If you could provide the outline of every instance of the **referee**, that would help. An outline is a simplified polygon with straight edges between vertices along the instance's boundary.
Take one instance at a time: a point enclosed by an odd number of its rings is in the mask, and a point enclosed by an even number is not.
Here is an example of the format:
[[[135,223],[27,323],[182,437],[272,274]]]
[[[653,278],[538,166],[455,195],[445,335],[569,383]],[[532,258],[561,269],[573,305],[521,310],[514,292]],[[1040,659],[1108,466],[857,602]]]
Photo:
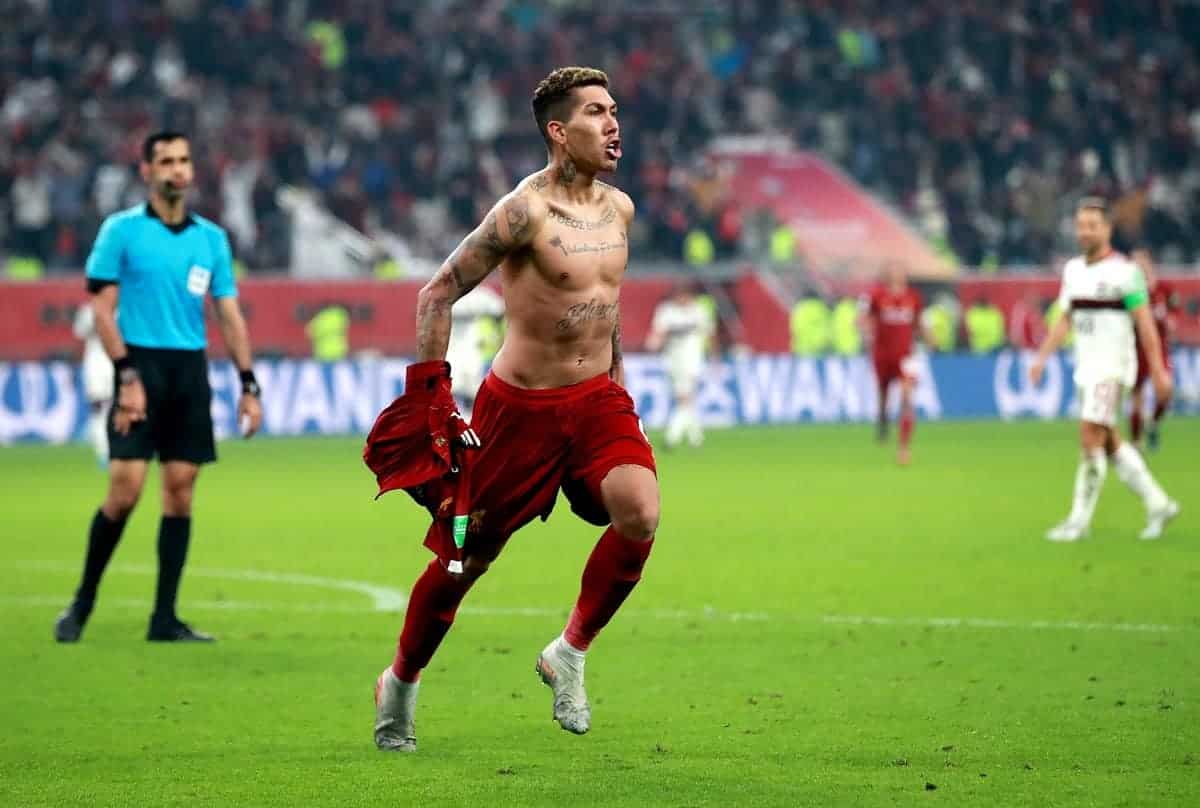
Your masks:
[[[190,541],[192,496],[200,465],[216,460],[206,356],[204,296],[212,294],[224,343],[241,373],[242,392],[237,413],[247,438],[261,425],[259,389],[251,369],[251,351],[246,327],[237,300],[229,241],[223,228],[186,210],[185,195],[195,176],[187,136],[169,131],[150,135],[143,143],[140,173],[149,188],[148,203],[109,216],[101,227],[87,262],[86,275],[97,332],[116,371],[117,401],[107,425],[110,448],[110,478],[106,498],[91,520],[82,579],[74,598],[54,624],[58,642],[77,642],[94,606],[99,582],[143,489],[149,462],[156,454],[161,465],[163,508],[157,543],[159,566],[155,602],[147,633],[149,641],[212,641],[212,637],[192,629],[175,614],[176,597]]]

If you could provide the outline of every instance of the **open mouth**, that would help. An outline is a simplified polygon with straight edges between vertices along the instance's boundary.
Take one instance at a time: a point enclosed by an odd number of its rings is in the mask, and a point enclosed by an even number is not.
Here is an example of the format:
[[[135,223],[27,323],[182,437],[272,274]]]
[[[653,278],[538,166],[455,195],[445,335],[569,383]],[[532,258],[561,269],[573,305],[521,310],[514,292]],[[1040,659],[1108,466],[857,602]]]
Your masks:
[[[608,143],[605,148],[606,156],[613,160],[618,160],[622,154],[620,140],[616,139]]]

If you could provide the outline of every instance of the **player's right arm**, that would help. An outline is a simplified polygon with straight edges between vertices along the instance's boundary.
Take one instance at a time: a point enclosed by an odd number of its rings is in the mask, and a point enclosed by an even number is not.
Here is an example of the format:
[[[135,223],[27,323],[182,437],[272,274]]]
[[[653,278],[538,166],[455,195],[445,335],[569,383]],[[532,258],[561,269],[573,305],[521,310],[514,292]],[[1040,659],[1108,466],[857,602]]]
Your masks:
[[[858,326],[864,347],[870,353],[873,349],[875,344],[878,306],[878,300],[873,290],[859,299]]]
[[[651,330],[646,340],[646,346],[647,351],[655,353],[659,352],[664,347],[666,339],[667,332],[663,308],[660,306],[655,312],[651,326]]]
[[[1057,301],[1059,310],[1056,318],[1040,347],[1034,362],[1030,369],[1030,377],[1034,384],[1040,384],[1048,358],[1053,353],[1063,344],[1070,330],[1070,315],[1071,299],[1068,292],[1067,277],[1067,270],[1064,270],[1062,283]]]
[[[520,188],[499,201],[487,215],[479,226],[463,240],[419,293],[417,307],[417,358],[419,362],[444,360],[448,346],[451,324],[451,306],[473,289],[512,253],[530,244],[546,217],[547,206],[536,194]]]
[[[146,416],[146,394],[136,368],[130,361],[127,348],[116,321],[116,315],[119,296],[120,271],[124,247],[118,222],[110,217],[102,224],[86,263],[86,275],[93,313],[95,330],[107,354],[113,362],[117,374],[118,390],[114,423],[118,433],[127,434],[133,423],[144,420]]]

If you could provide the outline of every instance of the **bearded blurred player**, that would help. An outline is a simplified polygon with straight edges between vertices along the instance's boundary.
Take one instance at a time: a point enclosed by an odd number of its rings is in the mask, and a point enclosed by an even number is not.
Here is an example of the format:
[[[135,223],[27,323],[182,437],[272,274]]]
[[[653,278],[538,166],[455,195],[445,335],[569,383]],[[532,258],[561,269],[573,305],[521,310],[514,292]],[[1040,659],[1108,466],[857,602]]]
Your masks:
[[[884,282],[872,289],[863,304],[862,325],[865,339],[871,347],[878,388],[878,408],[877,437],[882,442],[887,439],[889,426],[887,408],[889,389],[894,382],[900,384],[900,411],[897,462],[904,466],[911,462],[911,443],[915,425],[915,410],[913,404],[913,393],[917,380],[917,365],[913,356],[915,333],[919,323],[922,301],[917,291],[909,286],[905,266],[892,262],[885,269]]]
[[[434,517],[424,543],[437,555],[413,585],[394,661],[376,680],[375,743],[382,751],[416,751],[414,719],[420,676],[453,623],[459,604],[477,579],[486,572],[512,534],[533,519],[549,517],[560,487],[574,512],[588,522],[606,528],[583,570],[581,591],[565,627],[537,656],[535,672],[552,691],[552,716],[564,730],[581,735],[590,729],[591,711],[584,685],[585,652],[639,581],[659,522],[659,494],[653,454],[623,383],[618,294],[627,263],[627,232],[635,210],[627,194],[594,179],[598,173],[615,171],[622,150],[616,107],[603,71],[572,66],[553,71],[534,91],[532,111],[548,148],[548,166],[520,182],[464,240],[420,293],[417,312],[418,362],[408,368],[404,395],[382,412],[368,439],[364,459],[376,474],[381,493],[402,487]],[[460,416],[451,394],[451,367],[445,360],[451,325],[451,307],[499,266],[508,324],[504,341],[476,397],[471,425]]]
[[[692,447],[699,447],[703,442],[703,430],[696,404],[696,397],[705,365],[707,345],[714,329],[711,314],[698,298],[692,285],[680,283],[669,298],[658,305],[654,313],[646,347],[651,352],[661,351],[674,394],[674,408],[666,429],[665,438],[667,448],[675,448],[686,438]]]
[[[1147,513],[1147,523],[1139,538],[1150,540],[1160,538],[1166,525],[1180,513],[1180,506],[1165,493],[1134,446],[1121,440],[1116,427],[1123,395],[1133,386],[1137,373],[1136,335],[1150,364],[1150,375],[1158,401],[1170,399],[1172,381],[1165,365],[1142,273],[1134,263],[1111,247],[1112,226],[1104,199],[1084,198],[1077,210],[1075,220],[1077,241],[1083,253],[1065,264],[1058,302],[1060,311],[1030,370],[1033,383],[1040,385],[1047,359],[1065,339],[1069,329],[1074,328],[1076,357],[1074,379],[1081,405],[1080,441],[1083,456],[1077,469],[1072,507],[1067,519],[1045,535],[1049,541],[1070,542],[1085,538],[1111,461],[1119,478],[1141,498]]]
[[[1150,310],[1157,330],[1161,349],[1161,359],[1167,371],[1171,372],[1170,347],[1175,314],[1180,307],[1179,296],[1171,286],[1158,278],[1152,256],[1147,248],[1138,248],[1133,251],[1132,258],[1144,275]],[[1146,385],[1151,375],[1151,364],[1140,341],[1137,347],[1137,375],[1132,392],[1130,418],[1130,438],[1133,443],[1140,446],[1143,438],[1144,412]],[[1152,451],[1157,451],[1160,443],[1160,424],[1171,403],[1169,399],[1164,400],[1156,397],[1151,419],[1145,430],[1146,446]]]

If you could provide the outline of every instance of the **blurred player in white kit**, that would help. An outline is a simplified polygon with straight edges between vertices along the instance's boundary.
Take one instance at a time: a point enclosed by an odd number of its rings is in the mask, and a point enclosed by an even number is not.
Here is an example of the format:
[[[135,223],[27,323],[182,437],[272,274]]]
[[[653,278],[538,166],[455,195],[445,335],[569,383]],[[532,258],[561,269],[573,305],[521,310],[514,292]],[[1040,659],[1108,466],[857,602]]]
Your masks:
[[[676,447],[686,438],[694,448],[703,443],[703,431],[696,403],[696,396],[706,362],[707,347],[714,330],[711,312],[701,303],[692,284],[681,283],[675,289],[671,297],[660,303],[655,312],[646,346],[652,352],[662,352],[673,390],[674,408],[667,427],[665,438],[667,449]]]
[[[85,396],[89,405],[87,436],[101,466],[106,466],[109,458],[108,442],[106,424],[114,393],[115,374],[112,362],[105,351],[96,330],[93,308],[89,305],[83,305],[78,308],[73,325],[74,335],[84,342],[82,373]]]
[[[1114,466],[1117,476],[1140,497],[1146,509],[1148,523],[1139,538],[1159,539],[1166,525],[1180,513],[1180,507],[1161,487],[1134,446],[1121,440],[1116,428],[1124,395],[1133,387],[1137,373],[1135,341],[1139,339],[1150,364],[1150,374],[1158,400],[1170,400],[1172,381],[1164,360],[1142,272],[1131,260],[1111,248],[1112,225],[1104,199],[1084,198],[1076,212],[1076,234],[1082,254],[1065,264],[1059,299],[1060,315],[1043,343],[1031,371],[1032,382],[1040,385],[1046,362],[1073,327],[1076,342],[1074,379],[1081,402],[1080,440],[1082,456],[1077,470],[1072,507],[1067,520],[1048,531],[1047,540],[1063,542],[1076,541],[1086,536],[1109,466]]]
[[[453,325],[447,350],[447,359],[453,368],[451,392],[460,403],[464,416],[469,419],[476,394],[482,382],[490,360],[498,344],[497,323],[504,313],[503,298],[486,286],[479,286],[455,303],[451,313]]]

